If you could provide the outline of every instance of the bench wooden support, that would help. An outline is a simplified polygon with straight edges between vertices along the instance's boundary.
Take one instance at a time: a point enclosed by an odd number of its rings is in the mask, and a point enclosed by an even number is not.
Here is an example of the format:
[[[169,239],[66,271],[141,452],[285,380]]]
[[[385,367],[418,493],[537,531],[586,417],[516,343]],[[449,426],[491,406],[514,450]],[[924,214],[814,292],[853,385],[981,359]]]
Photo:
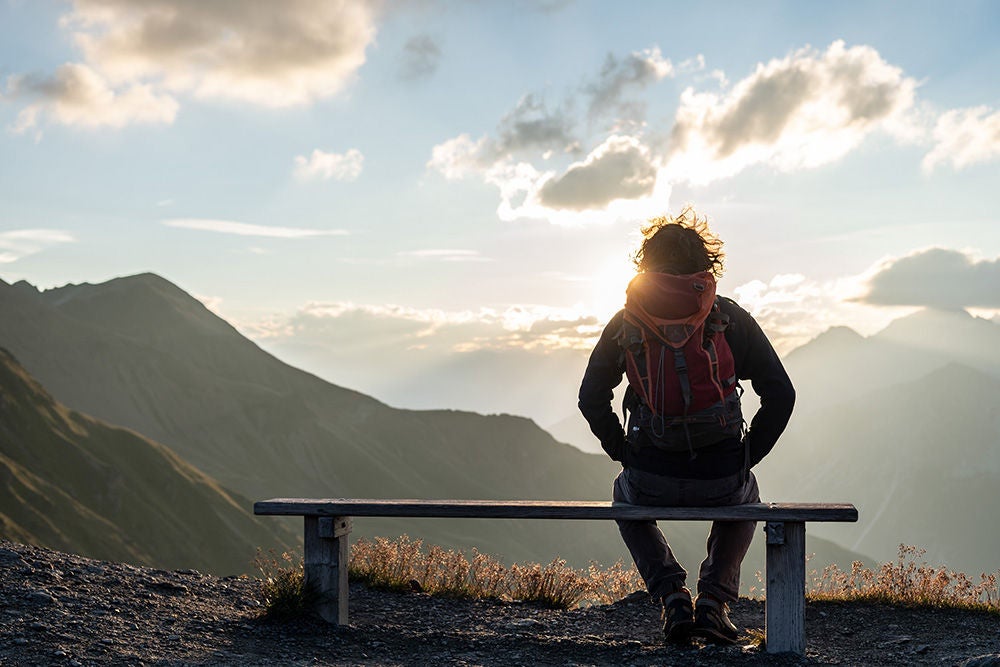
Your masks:
[[[297,499],[270,499],[255,503],[254,512],[258,515],[305,516],[304,564],[306,584],[319,595],[318,612],[328,622],[344,625],[348,623],[348,581],[349,537],[353,517],[424,517],[593,520],[602,519],[729,521],[764,521],[766,538],[766,648],[769,653],[791,652],[801,654],[805,652],[805,521],[858,521],[857,509],[850,504],[762,503],[735,506],[690,508],[639,506],[597,501],[540,501]]]
[[[766,650],[770,653],[791,652],[803,655],[805,648],[805,523],[796,521],[783,522],[769,522],[765,523],[766,545],[766,594],[765,617]]]
[[[342,626],[348,625],[348,591],[349,535],[353,524],[349,517],[324,517],[307,515],[303,518],[305,523],[304,546],[304,586],[318,596],[317,611],[324,620]]]

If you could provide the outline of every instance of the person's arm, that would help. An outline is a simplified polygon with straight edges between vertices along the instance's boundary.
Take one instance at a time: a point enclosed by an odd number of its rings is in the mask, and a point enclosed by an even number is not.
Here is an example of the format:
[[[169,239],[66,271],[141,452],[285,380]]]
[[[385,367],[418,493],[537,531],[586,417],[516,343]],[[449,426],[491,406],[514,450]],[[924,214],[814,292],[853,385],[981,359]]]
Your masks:
[[[623,427],[612,406],[614,388],[621,383],[624,371],[621,365],[620,347],[616,339],[622,325],[623,312],[618,312],[606,326],[592,353],[579,390],[579,408],[594,434],[600,441],[602,447],[613,460],[622,461],[625,445],[625,436]]]
[[[750,380],[753,391],[760,397],[760,408],[754,416],[745,437],[748,446],[751,467],[760,462],[772,449],[789,421],[795,401],[795,393],[792,383],[771,343],[751,315],[729,299],[722,299],[722,309],[730,315],[730,327],[725,334],[733,352],[737,376],[742,380]]]

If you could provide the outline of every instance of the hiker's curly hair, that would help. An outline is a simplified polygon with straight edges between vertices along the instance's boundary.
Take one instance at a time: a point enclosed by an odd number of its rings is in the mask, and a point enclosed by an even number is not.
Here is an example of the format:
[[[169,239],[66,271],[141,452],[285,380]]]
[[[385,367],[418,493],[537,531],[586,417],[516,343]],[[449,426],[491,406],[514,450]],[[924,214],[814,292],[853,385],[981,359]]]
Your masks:
[[[709,230],[707,217],[700,217],[692,206],[688,205],[676,216],[662,216],[650,219],[648,225],[642,229],[644,239],[633,260],[638,272],[659,272],[680,275],[709,271],[717,278],[721,278],[724,271],[723,241]]]

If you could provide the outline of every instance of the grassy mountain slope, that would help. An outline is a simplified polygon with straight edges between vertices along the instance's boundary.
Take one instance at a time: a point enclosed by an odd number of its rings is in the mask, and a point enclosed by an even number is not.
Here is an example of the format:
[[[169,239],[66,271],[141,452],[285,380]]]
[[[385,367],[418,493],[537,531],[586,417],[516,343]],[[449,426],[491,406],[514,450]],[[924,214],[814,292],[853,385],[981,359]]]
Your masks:
[[[284,548],[294,537],[249,515],[247,499],[227,491],[166,448],[125,429],[117,428],[70,410],[55,401],[5,350],[0,349],[0,474],[5,482],[0,489],[0,531],[7,538],[69,550],[92,557],[176,568],[194,568],[223,573],[248,571],[257,546]]]

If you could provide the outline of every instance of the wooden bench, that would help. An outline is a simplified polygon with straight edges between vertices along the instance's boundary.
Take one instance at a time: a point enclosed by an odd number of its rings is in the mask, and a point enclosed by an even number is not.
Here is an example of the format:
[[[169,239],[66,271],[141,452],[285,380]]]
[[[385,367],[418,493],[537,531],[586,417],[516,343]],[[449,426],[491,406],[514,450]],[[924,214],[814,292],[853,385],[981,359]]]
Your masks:
[[[760,503],[721,507],[658,507],[584,501],[401,500],[377,499],[273,499],[254,503],[254,513],[258,515],[304,516],[305,529],[304,546],[305,584],[319,592],[318,612],[325,620],[342,625],[348,624],[348,580],[349,538],[353,517],[411,517],[587,520],[618,519],[689,521],[764,521],[766,536],[766,578],[765,627],[767,652],[805,653],[804,609],[805,605],[805,521],[854,522],[859,517],[856,508],[849,504]]]

